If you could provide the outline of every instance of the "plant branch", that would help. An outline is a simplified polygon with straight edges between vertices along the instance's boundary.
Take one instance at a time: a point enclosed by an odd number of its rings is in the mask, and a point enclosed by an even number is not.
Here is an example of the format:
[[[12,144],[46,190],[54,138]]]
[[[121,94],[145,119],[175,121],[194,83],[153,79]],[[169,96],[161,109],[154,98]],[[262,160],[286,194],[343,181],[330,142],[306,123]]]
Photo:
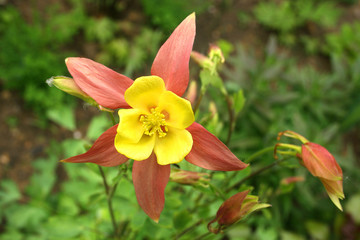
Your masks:
[[[211,233],[212,232],[207,232],[203,234],[196,238],[195,240],[200,240],[210,235]]]
[[[118,232],[118,230],[115,217],[111,199],[113,195],[114,190],[110,188],[107,182],[105,174],[101,166],[98,166],[100,172],[102,177],[104,186],[105,188],[105,192],[107,196],[107,202],[109,211],[111,218],[112,223],[114,231],[114,235],[117,236]]]
[[[268,147],[267,147],[260,150],[256,152],[249,157],[243,162],[248,163],[250,163],[255,159],[260,156],[268,152],[272,152],[274,151],[274,147],[272,146]],[[238,172],[236,171],[234,172],[233,173],[230,178],[227,178],[231,180],[232,179],[236,176]],[[222,186],[227,186],[228,182],[227,182]]]
[[[229,126],[227,138],[226,143],[227,146],[230,142],[233,130],[235,127],[235,118],[233,109],[233,105],[232,101],[230,97],[227,93],[228,92],[224,92],[226,100],[228,110],[229,118]]]
[[[231,186],[227,189],[224,191],[228,193],[230,191],[235,188],[237,188],[243,184],[244,182],[253,177],[267,170],[272,168],[273,167],[286,160],[288,158],[283,158],[285,159],[278,160],[264,167],[259,169],[248,176],[239,181]]]
[[[274,146],[269,146],[271,147],[267,147],[260,150],[256,152],[249,157],[245,160],[246,163],[250,163],[251,162],[258,157],[268,152],[273,152],[274,150]]]
[[[197,100],[193,110],[194,114],[194,116],[197,111],[204,95],[205,91],[206,90],[202,90],[201,89],[200,94]]]
[[[112,125],[116,125],[116,121],[112,112],[108,112],[109,115],[111,119],[112,123]]]
[[[203,223],[203,220],[199,220],[199,221],[187,228],[177,235],[176,234],[175,239],[178,239],[184,235],[198,226],[202,223]]]

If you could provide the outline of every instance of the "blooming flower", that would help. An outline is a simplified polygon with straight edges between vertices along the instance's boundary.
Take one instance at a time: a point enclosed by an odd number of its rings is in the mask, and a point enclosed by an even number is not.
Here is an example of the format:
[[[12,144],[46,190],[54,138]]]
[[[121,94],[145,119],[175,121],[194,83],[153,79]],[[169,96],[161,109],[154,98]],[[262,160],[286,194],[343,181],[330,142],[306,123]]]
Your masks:
[[[342,211],[342,208],[339,199],[344,199],[345,197],[343,191],[343,175],[342,170],[336,161],[333,155],[325,148],[318,144],[310,142],[305,138],[299,134],[291,131],[286,131],[279,133],[279,137],[283,135],[300,140],[303,143],[301,147],[289,144],[277,144],[277,148],[282,147],[289,148],[295,150],[295,154],[300,158],[301,164],[305,166],[309,171],[312,175],[319,178],[323,184],[332,202]]]
[[[148,216],[157,222],[164,205],[164,190],[169,180],[170,170],[170,164],[181,162],[184,158],[189,162],[205,169],[225,171],[240,170],[248,165],[239,160],[222,142],[199,124],[194,121],[194,115],[190,102],[182,98],[189,81],[189,60],[195,35],[195,14],[193,13],[186,18],[174,31],[158,52],[151,69],[151,76],[139,77],[135,81],[89,59],[81,58],[68,58],[66,62],[68,69],[74,80],[81,90],[91,97],[100,105],[106,108],[112,109],[123,108],[118,111],[120,123],[110,128],[100,136],[86,153],[63,160],[61,162],[72,162],[76,163],[91,162],[103,166],[114,166],[125,163],[129,158],[134,160],[132,172],[133,181],[137,199],[140,206]]]
[[[222,204],[217,212],[215,219],[209,222],[208,227],[209,231],[217,234],[217,233],[221,232],[224,228],[237,222],[253,212],[260,209],[269,207],[272,205],[264,203],[260,203],[257,196],[252,195],[248,195],[249,190],[245,190],[247,191],[240,192],[234,195],[228,199]],[[217,228],[213,228],[212,225],[216,221],[218,224]]]

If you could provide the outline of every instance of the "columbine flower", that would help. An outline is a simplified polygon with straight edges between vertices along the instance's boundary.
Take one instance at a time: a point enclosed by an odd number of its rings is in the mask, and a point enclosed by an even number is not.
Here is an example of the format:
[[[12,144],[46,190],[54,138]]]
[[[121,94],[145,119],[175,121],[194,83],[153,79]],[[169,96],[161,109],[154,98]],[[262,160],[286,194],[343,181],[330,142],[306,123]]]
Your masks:
[[[253,212],[260,209],[269,207],[272,205],[264,203],[260,203],[257,196],[252,195],[248,195],[249,190],[245,190],[247,191],[240,192],[234,195],[228,199],[222,204],[217,212],[215,219],[209,222],[208,227],[209,231],[216,234],[220,232],[225,228],[239,221]],[[215,228],[211,227],[214,222],[217,222],[218,226]]]
[[[125,163],[129,158],[134,160],[132,172],[133,181],[138,203],[148,216],[157,222],[164,205],[164,190],[169,179],[170,171],[170,164],[181,162],[184,158],[190,163],[209,170],[231,171],[244,169],[248,165],[242,162],[218,139],[199,124],[194,121],[194,115],[189,102],[181,97],[186,90],[189,80],[189,60],[195,35],[195,14],[191,14],[179,25],[158,52],[151,69],[151,76],[140,77],[134,81],[127,77],[91,60],[83,58],[68,58],[66,62],[68,69],[79,88],[94,99],[100,105],[110,109],[125,108],[119,110],[120,122],[103,133],[86,153],[63,160],[63,162],[73,162],[77,163],[90,162],[103,166],[114,166]]]
[[[342,208],[339,199],[344,199],[345,197],[343,191],[343,175],[342,170],[336,161],[333,155],[325,148],[315,143],[310,142],[305,138],[299,134],[291,131],[286,131],[279,133],[279,137],[283,135],[300,140],[303,143],[301,147],[289,144],[277,144],[277,148],[289,148],[295,150],[295,154],[300,160],[302,165],[306,167],[312,175],[319,178],[323,184],[332,202],[342,211]]]

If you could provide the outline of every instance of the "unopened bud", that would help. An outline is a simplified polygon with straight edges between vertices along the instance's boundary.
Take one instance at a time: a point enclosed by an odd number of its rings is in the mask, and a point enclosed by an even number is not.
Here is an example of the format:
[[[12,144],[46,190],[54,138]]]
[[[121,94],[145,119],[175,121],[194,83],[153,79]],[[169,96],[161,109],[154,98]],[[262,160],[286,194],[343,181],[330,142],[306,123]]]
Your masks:
[[[195,102],[197,95],[197,85],[196,81],[191,81],[188,89],[185,96],[185,99],[189,100],[192,105],[196,104],[195,103]]]
[[[248,195],[249,190],[235,194],[224,202],[220,207],[216,215],[215,219],[208,223],[208,227],[209,231],[216,234],[220,232],[227,227],[239,221],[253,212],[260,209],[270,207],[270,204],[260,203],[257,196],[252,195]],[[212,225],[215,222],[217,222],[217,227],[213,228]]]
[[[302,151],[301,156],[303,165],[307,168],[312,175],[319,178],[323,184],[332,202],[342,211],[342,208],[339,199],[344,199],[345,197],[343,191],[343,175],[342,170],[331,153],[328,152],[325,148],[320,145],[313,143],[309,142],[302,145]]]
[[[207,173],[203,173],[188,171],[176,169],[172,169],[171,172],[170,177],[170,181],[186,185],[195,185],[199,184],[205,187],[210,180],[209,177],[211,176]]]
[[[293,176],[291,177],[285,178],[281,180],[281,184],[283,185],[287,185],[297,182],[301,182],[305,181],[305,178],[301,176]]]
[[[53,77],[50,77],[52,78],[46,80],[46,83],[50,86],[54,86],[63,91],[69,94],[79,98],[85,101],[94,106],[96,106],[102,111],[108,111],[112,112],[112,110],[110,109],[105,108],[101,106],[92,98],[81,89],[72,78],[61,76],[57,76]]]
[[[212,69],[214,64],[213,63],[209,58],[202,54],[198,52],[194,51],[191,52],[191,57],[194,61],[200,65],[200,67],[207,69]]]
[[[276,153],[284,155],[291,155],[295,156],[299,158],[302,165],[307,168],[310,173],[314,176],[319,178],[323,184],[331,200],[335,205],[337,207],[342,211],[342,207],[339,200],[345,198],[343,191],[343,175],[342,170],[336,161],[333,155],[325,148],[318,144],[310,142],[306,138],[295,132],[287,130],[278,134],[278,139],[279,141],[281,136],[285,136],[296,139],[302,142],[302,146],[298,146],[290,144],[280,143],[276,144],[274,152],[275,159],[276,157]],[[278,150],[281,149],[287,149],[291,151]]]
[[[212,100],[209,104],[209,111],[211,112],[211,116],[213,117],[217,115],[218,112],[217,109],[216,105]]]
[[[225,61],[225,59],[222,51],[217,45],[213,44],[210,45],[209,56],[210,60],[216,64],[220,63],[224,63]]]
[[[77,97],[82,99],[83,100],[91,103],[96,102],[90,96],[80,89],[80,88],[72,78],[61,76],[57,76],[53,77],[49,78],[51,79],[46,80],[49,86],[54,86],[63,91],[69,94]]]

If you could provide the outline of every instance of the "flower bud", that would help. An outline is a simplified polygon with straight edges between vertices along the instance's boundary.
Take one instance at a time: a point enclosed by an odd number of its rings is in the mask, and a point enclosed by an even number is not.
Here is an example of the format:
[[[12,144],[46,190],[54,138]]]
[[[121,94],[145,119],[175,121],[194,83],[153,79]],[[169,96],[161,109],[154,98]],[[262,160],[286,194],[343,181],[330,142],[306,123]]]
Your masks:
[[[195,102],[197,95],[197,85],[196,81],[191,81],[188,88],[187,93],[186,91],[185,99],[189,100],[193,106],[195,103]]]
[[[85,101],[90,102],[94,102],[94,100],[88,95],[83,91],[80,88],[75,82],[72,78],[65,77],[61,76],[54,76],[56,77],[52,77],[46,81],[49,85],[49,86],[53,86],[52,85],[65,92],[71,95],[75,96],[84,100]]]
[[[290,177],[282,179],[280,183],[282,184],[280,185],[287,185],[297,182],[303,182],[305,180],[304,177],[300,176],[294,176]]]
[[[300,159],[300,163],[309,170],[312,175],[319,178],[323,184],[332,202],[342,211],[342,208],[339,199],[344,199],[345,197],[343,191],[343,175],[342,170],[336,161],[333,155],[325,148],[315,143],[310,142],[305,138],[299,134],[291,131],[285,131],[278,134],[278,141],[282,135],[299,140],[303,143],[301,147],[290,144],[279,143],[275,147],[274,154],[279,153],[285,155],[292,155],[296,156]],[[279,151],[278,148],[286,148],[292,151]]]
[[[225,228],[237,222],[247,216],[254,211],[264,208],[270,207],[272,205],[263,203],[259,203],[257,196],[252,195],[248,195],[249,190],[235,194],[224,202],[220,207],[216,215],[215,219],[208,223],[208,227],[209,231],[216,234],[220,232]],[[214,222],[217,222],[218,226],[215,228],[211,227]]]
[[[198,52],[194,51],[192,51],[191,54],[191,58],[203,68],[206,69],[210,69],[214,68],[213,63],[214,62],[211,62],[210,58],[209,58],[202,54]]]
[[[225,61],[225,59],[221,49],[216,45],[215,44],[211,44],[210,46],[209,55],[210,60],[216,64],[220,63],[224,63]]]
[[[69,94],[79,98],[85,101],[94,106],[96,106],[102,111],[108,111],[112,112],[112,110],[103,107],[99,105],[96,101],[83,91],[81,89],[72,78],[61,76],[56,76],[46,80],[46,81],[49,86],[54,86],[63,91]]]
[[[207,173],[203,173],[188,171],[176,169],[171,169],[170,177],[170,181],[171,181],[186,185],[197,185],[197,184],[205,186],[210,181],[209,177],[211,176]]]
[[[342,211],[342,208],[339,199],[344,199],[345,197],[343,191],[343,175],[342,170],[336,161],[332,154],[329,153],[325,148],[320,145],[313,143],[309,142],[302,145],[302,150],[301,157],[303,165],[307,168],[312,175],[319,178],[323,184],[330,198],[335,205]]]

